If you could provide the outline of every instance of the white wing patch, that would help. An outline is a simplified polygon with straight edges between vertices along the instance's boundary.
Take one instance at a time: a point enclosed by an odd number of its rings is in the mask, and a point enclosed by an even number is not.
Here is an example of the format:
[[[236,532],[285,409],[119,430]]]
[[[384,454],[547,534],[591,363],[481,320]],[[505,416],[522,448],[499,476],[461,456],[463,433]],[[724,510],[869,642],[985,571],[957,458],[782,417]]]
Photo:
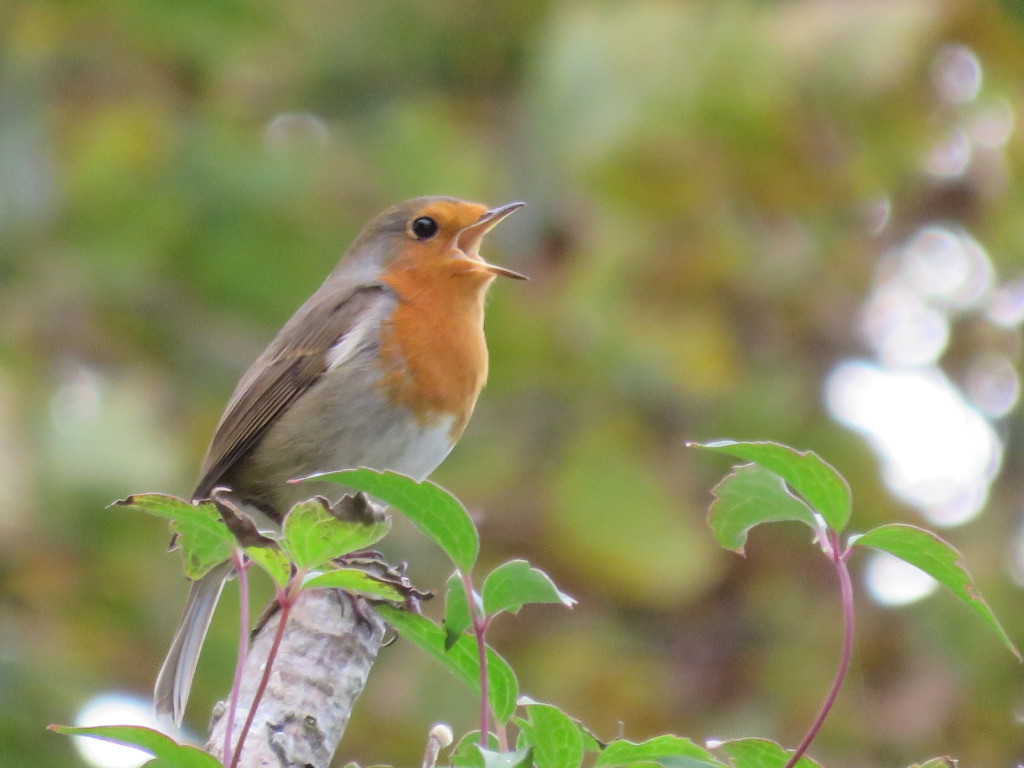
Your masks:
[[[347,363],[366,343],[374,328],[379,312],[372,309],[364,312],[348,330],[338,340],[328,351],[326,356],[327,372],[331,372]]]

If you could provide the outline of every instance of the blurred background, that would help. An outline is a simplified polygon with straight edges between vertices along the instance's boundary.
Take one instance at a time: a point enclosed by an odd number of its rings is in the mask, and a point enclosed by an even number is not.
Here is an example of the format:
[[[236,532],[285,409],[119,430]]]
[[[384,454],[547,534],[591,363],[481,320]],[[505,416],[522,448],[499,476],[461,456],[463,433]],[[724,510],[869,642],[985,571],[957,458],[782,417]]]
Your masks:
[[[7,0],[0,15],[0,765],[121,766],[115,757],[92,763],[43,727],[107,709],[147,698],[186,594],[164,523],[104,507],[131,492],[189,493],[205,445],[237,378],[375,212],[414,194],[447,194],[495,204],[524,199],[529,205],[489,237],[487,257],[533,276],[529,284],[495,284],[487,320],[492,376],[464,440],[434,478],[461,497],[481,522],[485,564],[526,556],[581,601],[573,612],[542,606],[496,623],[491,640],[516,666],[524,693],[578,715],[602,737],[644,738],[671,730],[697,739],[760,735],[794,746],[817,710],[837,663],[841,628],[834,575],[800,525],[755,530],[745,559],[717,549],[702,519],[726,461],[683,448],[684,440],[774,439],[819,452],[852,481],[855,530],[894,520],[933,527],[963,551],[976,581],[1018,643],[1024,642],[1020,376],[1024,289],[1024,16],[1019,5],[925,0],[673,2],[427,2],[292,0],[282,3]],[[830,767],[875,768],[951,753],[970,766],[1008,766],[1024,759],[1021,668],[965,607],[888,559],[857,556],[859,624],[851,676],[811,754]],[[338,758],[417,765],[431,723],[473,728],[472,696],[408,643],[383,649]],[[200,666],[188,727],[201,736],[211,705],[228,690],[235,639],[232,585]],[[442,586],[443,557],[401,526],[387,546],[424,589]]]

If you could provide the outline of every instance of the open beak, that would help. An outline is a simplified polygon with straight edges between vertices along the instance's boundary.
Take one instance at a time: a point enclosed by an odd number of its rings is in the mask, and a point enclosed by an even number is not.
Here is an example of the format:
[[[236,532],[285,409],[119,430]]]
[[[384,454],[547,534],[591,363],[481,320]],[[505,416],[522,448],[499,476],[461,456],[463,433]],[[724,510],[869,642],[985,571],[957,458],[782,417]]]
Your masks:
[[[457,247],[469,258],[478,262],[483,269],[495,275],[524,280],[529,279],[524,275],[509,269],[488,263],[480,257],[479,250],[483,237],[501,221],[509,215],[524,206],[525,202],[514,202],[485,212],[475,223],[463,229],[456,237]]]

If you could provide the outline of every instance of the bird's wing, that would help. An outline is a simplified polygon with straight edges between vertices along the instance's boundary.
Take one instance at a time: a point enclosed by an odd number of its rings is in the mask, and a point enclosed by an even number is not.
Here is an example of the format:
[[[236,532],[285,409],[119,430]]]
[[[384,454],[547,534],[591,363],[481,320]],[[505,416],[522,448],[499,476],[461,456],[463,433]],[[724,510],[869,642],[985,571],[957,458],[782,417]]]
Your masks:
[[[206,498],[228,470],[252,449],[285,409],[304,394],[327,371],[345,362],[369,341],[370,332],[392,290],[383,283],[360,284],[336,302],[323,302],[320,292],[298,310],[264,352],[243,376],[226,408],[206,454],[193,498]]]

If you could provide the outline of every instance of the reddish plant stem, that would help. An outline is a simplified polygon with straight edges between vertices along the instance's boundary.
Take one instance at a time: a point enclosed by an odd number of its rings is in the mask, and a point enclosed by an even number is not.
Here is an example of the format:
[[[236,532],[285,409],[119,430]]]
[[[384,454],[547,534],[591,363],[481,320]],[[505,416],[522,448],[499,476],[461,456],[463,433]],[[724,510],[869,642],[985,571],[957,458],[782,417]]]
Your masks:
[[[226,718],[226,726],[224,743],[223,762],[227,765],[231,765],[233,756],[231,748],[231,740],[244,669],[248,648],[248,638],[250,618],[249,611],[249,594],[247,574],[250,562],[241,550],[236,549],[233,553],[232,558],[238,574],[239,592],[239,641],[236,665]]]
[[[498,742],[499,751],[504,752],[509,752],[509,744],[505,725],[499,723],[495,719],[495,730]]]
[[[489,685],[485,635],[488,623],[485,617],[480,616],[476,604],[471,577],[468,573],[460,569],[460,573],[467,598],[467,603],[477,647],[480,678],[480,705],[479,709],[480,727],[480,747],[488,748],[489,720]]]
[[[804,754],[817,735],[835,702],[848,670],[852,655],[854,626],[854,607],[852,582],[846,562],[848,551],[843,551],[837,534],[831,530],[827,530],[827,547],[823,546],[823,550],[833,563],[839,580],[844,623],[843,646],[839,665],[831,688],[823,703],[822,707],[800,744],[786,763],[785,768],[793,768]]]
[[[280,647],[288,617],[298,595],[298,586],[305,574],[293,575],[288,586],[278,594],[277,599],[280,606],[280,613],[279,620],[261,679],[250,706],[247,717],[238,739],[230,768],[237,768],[245,739],[253,723],[258,706],[266,689],[273,666]]]

